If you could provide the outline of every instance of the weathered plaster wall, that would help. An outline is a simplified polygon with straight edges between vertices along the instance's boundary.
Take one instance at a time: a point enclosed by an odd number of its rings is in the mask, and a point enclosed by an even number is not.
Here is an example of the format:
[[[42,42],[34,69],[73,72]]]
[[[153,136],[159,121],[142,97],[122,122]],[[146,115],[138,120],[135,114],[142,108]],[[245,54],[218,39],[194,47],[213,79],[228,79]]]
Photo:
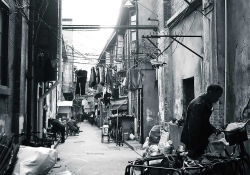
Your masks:
[[[247,104],[250,98],[250,57],[249,59],[250,51],[250,42],[249,44],[250,38],[250,12],[249,10],[250,6],[250,2],[242,0],[232,1],[228,4],[228,58],[229,62],[228,73],[228,101],[227,105],[228,105],[227,111],[228,115],[230,121],[234,121],[241,114],[243,109]]]
[[[172,61],[171,57],[167,56],[171,54],[170,48],[169,48],[159,57],[158,58],[159,61],[164,61],[166,64],[162,67],[159,68],[157,72],[158,80],[159,101],[159,110],[160,122],[163,123],[170,120],[170,119],[173,115],[173,102],[172,104],[173,95],[172,91],[173,87],[173,78]],[[167,16],[167,14],[164,14],[164,4],[163,0],[158,0],[157,5],[157,11],[159,22],[159,29],[158,34],[167,35],[169,34],[169,29],[165,27],[165,21],[164,16]],[[168,47],[171,41],[168,37],[163,37],[158,39],[158,46],[161,51],[162,51]],[[167,12],[170,16],[170,10],[171,2],[169,8]]]
[[[179,44],[175,42],[171,46],[171,55],[169,55],[173,61],[173,68],[174,76],[173,74],[174,84],[174,101],[173,99],[174,107],[174,118],[180,119],[182,117],[183,109],[183,79],[194,77],[194,87],[195,97],[199,95],[201,91],[202,71],[202,59],[197,56]],[[173,35],[177,34],[178,35],[203,35],[203,25],[202,16],[200,13],[194,12],[188,16],[181,22],[179,24],[172,28],[170,33]],[[202,38],[192,37],[188,38],[177,38],[179,41],[200,55],[203,55],[203,42]]]
[[[239,116],[242,116],[242,111],[246,106],[250,98],[250,57],[249,59],[250,51],[250,46],[249,42],[250,38],[250,17],[249,19],[250,13],[249,9],[250,7],[250,1],[239,0],[237,1],[231,1],[228,4],[228,61],[229,59],[228,66],[228,90],[227,117],[227,121],[237,121]],[[250,141],[245,142],[248,152],[250,152]],[[245,115],[244,118],[250,118],[250,116]],[[248,127],[248,132],[250,129],[250,127]]]
[[[143,138],[143,142],[147,136],[148,137],[149,132],[152,127],[159,124],[158,112],[159,108],[158,97],[158,89],[156,85],[155,87],[155,77],[156,75],[155,70],[144,70],[143,73],[144,80],[143,91],[143,134],[144,132]]]
[[[159,120],[158,113],[159,109],[158,96],[158,89],[156,85],[155,87],[156,74],[156,70],[153,70],[151,64],[147,63],[151,58],[148,56],[143,57],[139,56],[141,62],[143,63],[138,66],[142,69],[143,79],[143,111],[142,115],[143,119],[143,131],[142,140],[140,141],[144,142],[145,138],[148,137],[149,132],[152,127],[159,124]],[[158,21],[154,21],[148,20],[148,18],[153,19],[158,19],[157,10],[157,6],[156,1],[142,0],[138,1],[138,19],[139,25],[158,25]],[[155,46],[145,39],[142,38],[142,35],[149,35],[156,34],[156,31],[150,30],[139,30],[139,52],[146,53],[153,53],[155,49],[156,50]],[[150,39],[157,45],[156,41],[158,41],[155,39]]]
[[[26,127],[26,116],[19,114],[11,115],[11,116],[7,114],[4,114],[0,115],[0,134],[5,133],[10,136],[13,133],[18,134],[22,132],[27,132],[24,130]]]

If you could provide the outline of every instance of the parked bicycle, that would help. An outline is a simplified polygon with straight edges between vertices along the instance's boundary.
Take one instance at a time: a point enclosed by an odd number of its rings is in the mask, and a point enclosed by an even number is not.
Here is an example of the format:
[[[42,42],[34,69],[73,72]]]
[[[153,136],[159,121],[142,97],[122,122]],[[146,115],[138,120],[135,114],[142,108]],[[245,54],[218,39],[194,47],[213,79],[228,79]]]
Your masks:
[[[128,165],[125,170],[125,175],[156,175],[160,174],[178,175],[202,175],[200,174],[213,175],[217,174],[224,175],[246,175],[250,174],[250,157],[245,148],[244,141],[248,140],[247,131],[246,127],[250,120],[247,120],[241,127],[228,131],[224,129],[220,130],[225,134],[225,138],[229,145],[233,146],[233,150],[231,154],[225,149],[226,156],[222,156],[218,157],[214,156],[204,155],[205,161],[198,162],[189,160],[185,158],[181,162],[181,159],[177,159],[172,155],[164,155],[147,158],[138,159],[134,161],[130,161]],[[159,164],[155,164],[149,165],[149,161],[153,161],[156,160],[161,160]],[[175,164],[176,162],[181,166],[180,168]],[[171,157],[172,157],[170,161],[165,159]]]
[[[241,174],[249,174],[250,172],[250,157],[246,150],[245,146],[244,141],[248,140],[247,129],[247,127],[246,127],[250,121],[250,119],[249,119],[240,127],[229,131],[222,129],[221,132],[223,132],[225,134],[225,138],[228,143],[229,141],[229,145],[233,146],[233,151],[230,155],[226,149],[225,148],[225,153],[226,153],[228,157],[235,158],[240,160],[240,168],[239,170]]]

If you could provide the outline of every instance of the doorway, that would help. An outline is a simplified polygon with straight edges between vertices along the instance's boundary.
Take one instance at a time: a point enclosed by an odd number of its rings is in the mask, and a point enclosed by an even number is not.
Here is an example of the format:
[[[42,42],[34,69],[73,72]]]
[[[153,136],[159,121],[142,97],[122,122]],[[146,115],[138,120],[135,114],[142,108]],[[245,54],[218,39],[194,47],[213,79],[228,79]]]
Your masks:
[[[186,117],[187,109],[189,104],[194,98],[194,77],[190,77],[192,78],[183,79],[183,114],[182,114],[184,118]]]

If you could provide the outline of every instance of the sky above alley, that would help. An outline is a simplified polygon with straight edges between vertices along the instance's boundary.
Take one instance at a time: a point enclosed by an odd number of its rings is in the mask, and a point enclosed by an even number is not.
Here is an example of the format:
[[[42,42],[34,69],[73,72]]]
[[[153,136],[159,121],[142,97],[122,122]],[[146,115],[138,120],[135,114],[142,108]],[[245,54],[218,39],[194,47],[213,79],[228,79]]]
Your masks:
[[[121,5],[121,0],[62,0],[62,18],[71,18],[74,25],[116,25]],[[84,30],[80,31],[73,31],[73,43],[74,49],[78,51],[87,56],[91,60],[85,61],[81,58],[76,58],[75,62],[85,63],[83,64],[76,64],[77,68],[80,69],[87,70],[89,77],[91,67],[95,65],[96,61],[95,62],[97,56],[92,55],[99,55],[103,49],[107,41],[110,37],[114,29],[102,29],[98,31],[88,31]]]

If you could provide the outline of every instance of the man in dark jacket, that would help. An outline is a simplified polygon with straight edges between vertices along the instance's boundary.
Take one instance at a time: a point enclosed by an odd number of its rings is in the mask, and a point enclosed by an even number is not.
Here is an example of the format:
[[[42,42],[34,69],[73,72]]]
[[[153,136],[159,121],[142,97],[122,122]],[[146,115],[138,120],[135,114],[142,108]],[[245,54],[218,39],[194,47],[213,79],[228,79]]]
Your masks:
[[[220,85],[214,84],[210,84],[207,89],[207,92],[198,97],[191,101],[188,107],[187,111],[187,115],[184,126],[181,136],[181,142],[185,144],[188,151],[188,156],[191,158],[197,158],[201,156],[204,152],[209,142],[208,139],[214,132],[217,135],[221,132],[217,129],[212,125],[211,125],[209,120],[213,110],[212,105],[217,102],[223,93],[223,89]]]
[[[59,130],[60,132],[62,137],[61,139],[61,143],[64,143],[65,141],[65,127],[59,120],[55,119],[50,119],[50,123],[52,126],[51,130],[53,133],[55,140],[56,138],[56,134]]]
[[[70,130],[77,132],[75,133],[79,133],[79,126],[78,128],[77,123],[74,117],[71,117],[71,120],[67,122],[67,123],[69,127],[69,129],[72,129]]]

